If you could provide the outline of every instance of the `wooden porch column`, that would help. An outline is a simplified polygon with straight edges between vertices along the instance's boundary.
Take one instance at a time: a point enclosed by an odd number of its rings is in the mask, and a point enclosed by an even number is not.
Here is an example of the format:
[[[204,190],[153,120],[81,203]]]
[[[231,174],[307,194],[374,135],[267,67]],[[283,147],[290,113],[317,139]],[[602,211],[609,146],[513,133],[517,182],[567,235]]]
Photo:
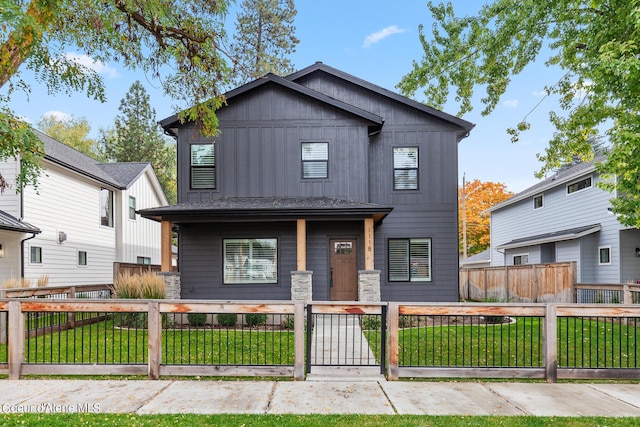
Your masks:
[[[373,218],[365,218],[364,223],[364,243],[365,247],[364,266],[364,270],[374,270],[374,222]]]
[[[306,271],[306,219],[298,219],[297,222],[297,271]]]
[[[172,226],[170,221],[163,220],[161,223],[161,272],[172,272],[172,249],[171,251],[172,243]]]

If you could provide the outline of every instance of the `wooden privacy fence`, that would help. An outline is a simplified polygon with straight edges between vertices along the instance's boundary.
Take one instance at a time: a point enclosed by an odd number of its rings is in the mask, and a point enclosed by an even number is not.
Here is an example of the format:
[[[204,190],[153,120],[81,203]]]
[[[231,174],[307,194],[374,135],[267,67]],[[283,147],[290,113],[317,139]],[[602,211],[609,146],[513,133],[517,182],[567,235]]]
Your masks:
[[[311,350],[305,348],[305,319],[311,328],[318,327],[307,316],[315,314],[357,317],[357,321],[349,323],[354,331],[359,328],[370,346],[382,336],[377,323],[377,315],[384,314],[384,340],[373,353],[390,381],[405,377],[448,377],[543,378],[550,382],[563,378],[640,378],[640,305],[613,304],[433,303],[381,303],[375,306],[355,303],[324,304],[307,314],[302,302],[254,301],[121,300],[47,299],[0,299],[0,318],[7,318],[7,344],[0,345],[0,372],[15,380],[24,375],[148,375],[152,380],[167,375],[288,376],[303,380],[305,376],[305,358],[311,357]],[[80,322],[85,314],[99,321]],[[346,323],[335,318],[336,325]]]
[[[489,300],[509,302],[570,303],[575,301],[574,294],[574,287],[576,283],[576,262],[567,262],[565,263],[537,264],[512,266],[473,268],[461,268],[459,274],[459,294],[461,299],[472,301],[485,301]]]

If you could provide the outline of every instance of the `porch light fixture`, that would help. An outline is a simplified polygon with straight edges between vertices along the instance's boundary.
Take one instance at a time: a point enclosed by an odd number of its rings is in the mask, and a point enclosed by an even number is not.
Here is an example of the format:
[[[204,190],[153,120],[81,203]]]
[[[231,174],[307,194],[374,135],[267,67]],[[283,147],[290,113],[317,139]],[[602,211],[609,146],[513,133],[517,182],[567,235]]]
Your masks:
[[[0,244],[0,258],[3,258],[4,256],[4,250],[2,244]]]
[[[67,240],[67,236],[65,232],[60,231],[58,234],[58,239],[60,244],[61,243]]]

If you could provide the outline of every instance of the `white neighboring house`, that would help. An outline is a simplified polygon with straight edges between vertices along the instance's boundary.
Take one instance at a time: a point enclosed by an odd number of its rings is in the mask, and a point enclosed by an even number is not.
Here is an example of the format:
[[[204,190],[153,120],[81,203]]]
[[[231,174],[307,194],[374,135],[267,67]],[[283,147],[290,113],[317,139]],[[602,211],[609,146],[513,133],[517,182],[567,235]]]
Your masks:
[[[596,171],[593,163],[581,163],[546,179],[488,210],[491,214],[491,266],[561,262],[575,261],[577,266],[577,279],[578,283],[614,284],[640,280],[640,230],[621,225],[611,210],[610,201],[615,195],[599,188],[596,184],[603,179]]]
[[[0,283],[8,279],[25,277],[34,287],[39,277],[47,275],[49,285],[93,284],[113,283],[113,262],[160,264],[161,224],[138,216],[136,210],[168,205],[167,200],[150,163],[101,163],[42,133],[36,132],[44,143],[45,155],[42,164],[44,170],[39,178],[37,190],[30,186],[17,194],[14,189],[7,189],[0,197]],[[8,182],[15,182],[19,161],[0,162],[0,170]]]

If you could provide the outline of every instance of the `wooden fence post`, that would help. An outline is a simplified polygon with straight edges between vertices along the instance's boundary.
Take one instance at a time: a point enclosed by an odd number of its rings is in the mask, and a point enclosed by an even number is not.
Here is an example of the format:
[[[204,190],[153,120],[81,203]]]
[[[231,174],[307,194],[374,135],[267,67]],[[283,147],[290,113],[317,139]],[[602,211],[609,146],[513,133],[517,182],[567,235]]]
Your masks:
[[[155,301],[150,301],[148,305],[148,337],[149,341],[148,346],[148,375],[150,379],[158,380],[160,376],[161,350],[162,318],[159,307],[159,302]]]
[[[387,310],[387,332],[388,336],[387,359],[387,368],[388,366],[387,379],[390,381],[397,381],[399,377],[399,303],[389,303]]]
[[[626,304],[633,304],[632,298],[632,294],[628,283],[624,283],[623,286],[623,303]]]
[[[68,327],[71,329],[75,328],[75,324],[76,314],[75,312],[69,312],[68,311],[67,316]],[[71,286],[68,291],[67,296],[68,299],[72,299],[76,298],[76,290],[75,286]]]
[[[20,379],[22,363],[23,363],[24,359],[25,325],[24,313],[22,312],[21,301],[11,301],[8,303],[9,313],[9,327],[8,334],[9,348],[8,361],[9,379],[14,380]]]
[[[553,383],[557,382],[557,369],[558,365],[557,354],[557,312],[555,304],[547,304],[546,306],[543,332],[544,336],[544,345],[543,349],[544,355],[545,378],[548,383]]]
[[[305,311],[304,302],[301,301],[294,304],[294,380],[304,380],[305,376],[305,341],[304,337],[305,327]]]

